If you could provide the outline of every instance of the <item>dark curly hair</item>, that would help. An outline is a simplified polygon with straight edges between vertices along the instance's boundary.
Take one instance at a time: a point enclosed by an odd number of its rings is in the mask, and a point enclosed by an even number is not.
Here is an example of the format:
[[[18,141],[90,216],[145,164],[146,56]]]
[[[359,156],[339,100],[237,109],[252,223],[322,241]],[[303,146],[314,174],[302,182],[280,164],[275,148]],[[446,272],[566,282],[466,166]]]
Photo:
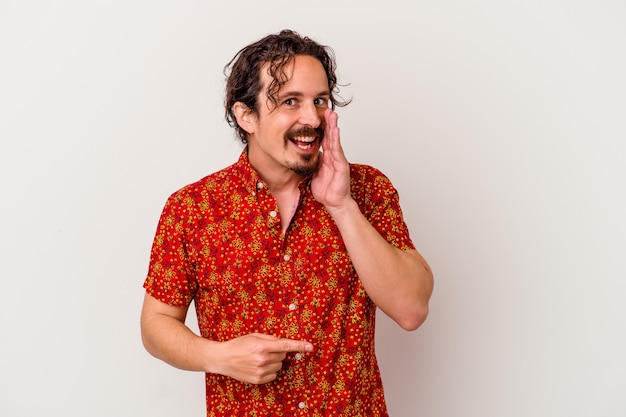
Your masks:
[[[319,60],[323,67],[327,76],[330,95],[331,108],[346,106],[351,100],[344,100],[338,95],[339,90],[335,73],[336,67],[334,52],[330,47],[321,45],[307,37],[303,37],[291,30],[283,30],[279,33],[270,35],[258,41],[241,49],[224,68],[226,80],[225,115],[226,120],[230,126],[234,127],[243,144],[247,143],[248,133],[239,126],[234,115],[233,105],[237,102],[241,102],[254,112],[258,112],[258,105],[257,100],[262,87],[260,71],[264,64],[270,63],[268,70],[272,80],[266,88],[268,101],[277,106],[277,95],[280,89],[289,79],[285,72],[285,66],[291,62],[296,55],[309,55]]]

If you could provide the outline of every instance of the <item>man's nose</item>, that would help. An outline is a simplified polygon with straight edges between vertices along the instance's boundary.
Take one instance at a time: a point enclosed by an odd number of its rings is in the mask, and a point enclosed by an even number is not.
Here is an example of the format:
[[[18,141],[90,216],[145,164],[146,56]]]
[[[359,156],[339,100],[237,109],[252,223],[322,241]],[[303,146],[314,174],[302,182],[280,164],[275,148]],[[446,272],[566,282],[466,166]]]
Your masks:
[[[319,127],[322,121],[323,117],[323,113],[315,104],[311,103],[306,103],[308,104],[303,104],[300,110],[300,124],[311,126],[313,128]]]

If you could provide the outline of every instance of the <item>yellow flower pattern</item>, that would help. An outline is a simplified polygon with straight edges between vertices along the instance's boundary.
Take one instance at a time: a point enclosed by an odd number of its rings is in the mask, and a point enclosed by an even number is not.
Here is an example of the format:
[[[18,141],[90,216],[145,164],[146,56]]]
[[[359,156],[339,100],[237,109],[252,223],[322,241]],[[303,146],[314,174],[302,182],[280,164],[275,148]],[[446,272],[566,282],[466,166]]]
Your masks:
[[[162,213],[153,244],[148,275],[144,283],[147,292],[160,301],[177,306],[187,306],[194,300],[201,336],[212,340],[225,341],[253,332],[310,341],[315,347],[314,353],[289,353],[276,380],[262,385],[247,384],[218,374],[206,374],[207,416],[387,416],[380,374],[374,350],[375,306],[363,289],[335,223],[324,207],[313,198],[307,178],[300,183],[301,198],[286,234],[282,232],[277,204],[268,187],[250,166],[245,149],[236,163],[178,191],[169,198]],[[396,190],[383,174],[370,166],[351,164],[351,191],[363,214],[389,243],[404,250],[414,248],[403,220]]]

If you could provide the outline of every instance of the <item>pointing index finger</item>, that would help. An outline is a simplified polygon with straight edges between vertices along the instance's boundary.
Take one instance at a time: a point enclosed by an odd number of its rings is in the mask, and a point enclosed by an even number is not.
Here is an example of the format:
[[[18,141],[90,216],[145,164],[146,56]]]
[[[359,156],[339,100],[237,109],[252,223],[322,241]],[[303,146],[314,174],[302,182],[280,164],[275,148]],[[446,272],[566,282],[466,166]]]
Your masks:
[[[303,341],[288,339],[281,339],[277,341],[276,350],[282,352],[313,352],[313,346],[311,343]]]

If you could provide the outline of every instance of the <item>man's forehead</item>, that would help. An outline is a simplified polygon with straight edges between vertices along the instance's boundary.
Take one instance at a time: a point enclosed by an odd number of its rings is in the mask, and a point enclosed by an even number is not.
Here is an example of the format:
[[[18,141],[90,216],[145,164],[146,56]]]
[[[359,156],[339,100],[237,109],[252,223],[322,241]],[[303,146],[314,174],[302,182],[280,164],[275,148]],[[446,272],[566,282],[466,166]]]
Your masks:
[[[285,77],[284,81],[287,81],[292,78],[295,64],[295,60],[296,56],[295,56],[288,59],[286,58],[283,59],[284,62],[280,64],[276,64],[279,60],[265,62],[262,66],[260,72],[261,79],[268,79],[275,78],[275,75]],[[276,66],[275,74],[273,75],[271,70],[272,66]]]
[[[279,69],[275,69],[273,75],[271,70],[272,64],[277,61],[265,62],[260,69],[260,79],[265,90],[273,80],[281,85],[278,94],[284,94],[284,89],[289,88],[288,84],[293,78],[296,65],[296,60],[303,57],[312,59],[319,64],[320,71],[320,75],[322,74],[325,81],[325,85],[327,85],[327,77],[326,72],[321,62],[317,58],[307,55],[297,55],[282,63]]]

